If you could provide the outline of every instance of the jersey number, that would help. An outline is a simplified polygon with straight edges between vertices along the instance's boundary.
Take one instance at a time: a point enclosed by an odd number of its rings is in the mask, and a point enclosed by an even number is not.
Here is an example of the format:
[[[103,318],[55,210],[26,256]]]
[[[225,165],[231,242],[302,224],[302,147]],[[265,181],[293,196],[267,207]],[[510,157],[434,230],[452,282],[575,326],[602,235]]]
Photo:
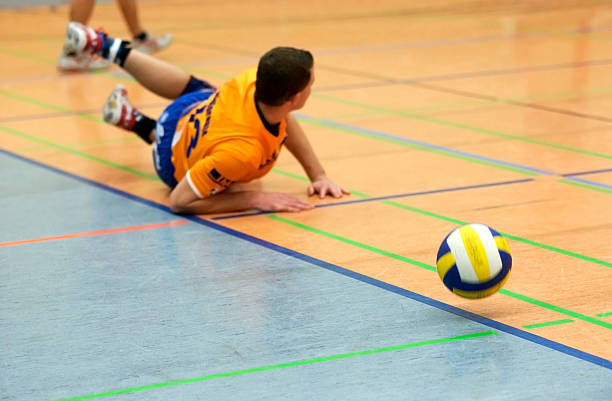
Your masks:
[[[194,126],[195,134],[191,137],[186,153],[186,157],[189,158],[191,152],[197,145],[199,138],[204,136],[207,132],[209,127],[212,109],[216,101],[218,96],[218,91],[208,105],[203,106],[195,110],[193,114],[190,117],[190,122],[193,122]],[[206,113],[205,124],[201,127],[200,120],[195,117],[205,111]]]

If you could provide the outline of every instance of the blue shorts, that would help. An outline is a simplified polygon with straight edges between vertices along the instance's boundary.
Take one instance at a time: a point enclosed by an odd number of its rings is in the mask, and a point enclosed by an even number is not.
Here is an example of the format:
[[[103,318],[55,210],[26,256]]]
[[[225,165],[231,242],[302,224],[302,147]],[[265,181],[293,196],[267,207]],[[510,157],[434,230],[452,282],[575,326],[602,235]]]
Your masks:
[[[167,184],[170,188],[174,188],[178,183],[174,177],[175,169],[171,159],[172,155],[173,138],[174,138],[178,121],[198,104],[207,99],[214,93],[215,88],[203,81],[198,80],[192,77],[183,94],[166,108],[158,119],[155,131],[155,142],[153,146],[153,162],[157,173],[163,182]]]

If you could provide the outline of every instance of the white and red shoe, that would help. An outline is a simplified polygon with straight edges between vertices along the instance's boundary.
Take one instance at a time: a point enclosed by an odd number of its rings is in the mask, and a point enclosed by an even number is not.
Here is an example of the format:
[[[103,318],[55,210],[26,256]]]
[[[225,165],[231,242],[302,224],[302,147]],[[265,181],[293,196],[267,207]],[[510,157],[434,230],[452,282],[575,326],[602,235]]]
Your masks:
[[[113,90],[106,101],[103,107],[103,118],[105,122],[127,130],[132,130],[136,122],[137,110],[132,106],[127,97],[127,90],[119,83]]]
[[[58,60],[57,67],[61,72],[78,72],[97,71],[105,69],[111,65],[110,61],[101,58],[94,55],[85,54],[75,55],[62,52]]]
[[[83,54],[99,54],[102,48],[104,34],[96,31],[94,29],[77,22],[69,22],[67,26],[66,35],[66,39],[64,49],[65,53],[78,55]]]

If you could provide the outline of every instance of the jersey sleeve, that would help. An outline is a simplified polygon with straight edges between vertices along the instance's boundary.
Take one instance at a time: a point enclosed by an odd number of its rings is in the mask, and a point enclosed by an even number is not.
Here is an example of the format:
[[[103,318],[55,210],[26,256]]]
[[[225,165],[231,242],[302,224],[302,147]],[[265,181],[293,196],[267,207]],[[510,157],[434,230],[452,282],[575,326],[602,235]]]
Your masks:
[[[199,198],[205,198],[211,195],[221,192],[235,182],[240,182],[246,177],[250,176],[253,170],[258,168],[259,156],[256,148],[243,143],[239,146],[230,146],[222,146],[212,152],[207,156],[195,163],[192,168],[187,171],[186,178],[191,188]]]

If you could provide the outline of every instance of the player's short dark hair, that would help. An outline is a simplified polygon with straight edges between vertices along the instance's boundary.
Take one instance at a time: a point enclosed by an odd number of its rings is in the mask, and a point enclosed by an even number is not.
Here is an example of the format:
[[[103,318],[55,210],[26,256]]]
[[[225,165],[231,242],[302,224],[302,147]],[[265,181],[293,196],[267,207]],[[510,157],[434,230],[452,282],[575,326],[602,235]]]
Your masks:
[[[290,47],[275,47],[264,54],[259,60],[256,79],[256,83],[255,98],[265,104],[272,106],[277,106],[281,105],[307,86],[311,77],[311,70],[313,66],[313,56],[309,51]]]

